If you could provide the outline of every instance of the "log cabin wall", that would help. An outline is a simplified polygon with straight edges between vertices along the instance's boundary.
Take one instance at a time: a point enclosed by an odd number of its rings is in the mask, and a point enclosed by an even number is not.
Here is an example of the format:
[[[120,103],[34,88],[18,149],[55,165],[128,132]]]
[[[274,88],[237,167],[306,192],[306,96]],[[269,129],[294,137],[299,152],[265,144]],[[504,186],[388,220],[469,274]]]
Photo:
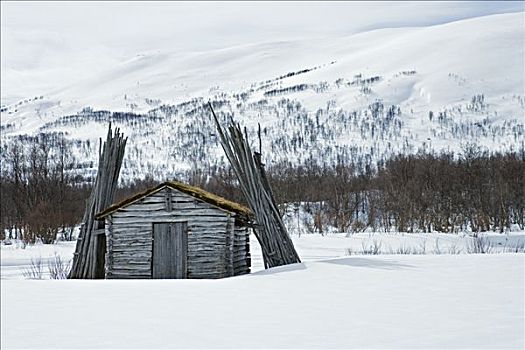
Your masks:
[[[233,253],[233,273],[235,276],[250,273],[251,259],[250,251],[249,232],[247,228],[239,225],[235,227],[234,232]]]
[[[152,277],[153,223],[180,222],[187,222],[188,231],[187,278],[221,278],[240,274],[249,273],[249,249],[248,230],[236,223],[235,214],[219,208],[175,189],[166,187],[110,214],[105,217],[105,227],[107,250],[105,263],[106,267],[106,279],[120,279],[127,278],[136,279]]]

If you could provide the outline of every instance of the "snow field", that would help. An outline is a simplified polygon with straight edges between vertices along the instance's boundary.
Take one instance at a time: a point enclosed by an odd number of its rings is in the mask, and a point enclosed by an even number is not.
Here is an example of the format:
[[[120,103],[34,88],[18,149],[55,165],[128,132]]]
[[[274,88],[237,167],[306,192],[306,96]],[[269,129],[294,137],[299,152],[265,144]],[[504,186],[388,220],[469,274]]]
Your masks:
[[[291,265],[249,275],[219,280],[52,281],[2,281],[2,348],[333,348],[524,348],[524,254],[500,254],[495,255],[421,255],[345,257]]]
[[[293,226],[295,220],[287,220],[287,226],[295,246],[303,262],[308,262],[354,255],[423,255],[462,254],[475,253],[475,238],[466,233],[454,234],[432,233],[390,233],[368,232],[358,233],[350,235],[342,233],[314,234],[299,234],[295,232],[305,232],[305,228],[301,226],[299,230]],[[66,263],[71,261],[75,248],[76,242],[61,242],[51,245],[38,244],[30,245],[24,245],[18,242],[10,245],[0,244],[1,267],[1,279],[27,279],[26,273],[37,260],[42,262],[43,279],[49,279],[49,272],[48,265],[54,261],[57,255]],[[525,240],[525,232],[520,231],[503,234],[495,233],[481,234],[486,249],[489,253],[524,252]],[[261,250],[255,235],[250,235],[252,265],[251,271],[256,272],[264,269]]]
[[[2,260],[1,306],[2,310],[2,348],[385,348],[524,348],[525,253],[471,254],[446,254],[447,242],[459,247],[471,236],[432,234],[377,234],[363,233],[347,237],[343,234],[316,235],[312,234],[294,235],[292,239],[304,263],[264,270],[258,244],[252,234],[252,274],[220,280],[148,280],[118,281],[24,280],[23,270],[28,268],[35,257],[51,260],[56,253],[67,261],[72,255],[75,242],[27,246],[24,250],[15,245],[1,246]],[[358,255],[365,242],[380,242],[383,255],[347,256],[349,250]],[[525,237],[524,233],[489,234],[495,248],[499,242],[518,242]],[[429,242],[425,254],[393,254],[387,248],[406,247],[420,249],[422,241]],[[432,238],[441,240],[445,255],[431,252]]]

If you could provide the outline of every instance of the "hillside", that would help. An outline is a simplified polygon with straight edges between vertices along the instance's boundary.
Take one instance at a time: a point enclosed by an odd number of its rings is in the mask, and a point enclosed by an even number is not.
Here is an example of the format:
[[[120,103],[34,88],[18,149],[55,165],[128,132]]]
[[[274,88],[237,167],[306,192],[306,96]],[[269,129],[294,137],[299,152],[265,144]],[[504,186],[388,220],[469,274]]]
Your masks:
[[[109,120],[121,127],[130,139],[123,171],[123,178],[143,177],[150,174],[160,179],[180,175],[192,169],[205,169],[225,161],[214,134],[215,130],[205,105],[210,99],[223,118],[230,116],[247,127],[254,140],[257,123],[261,124],[266,160],[268,164],[284,161],[303,163],[311,160],[331,164],[341,161],[372,162],[399,152],[410,153],[434,150],[461,151],[468,143],[490,150],[515,150],[523,147],[525,135],[524,13],[515,13],[474,18],[430,27],[385,29],[336,38],[261,43],[205,52],[180,53],[167,50],[142,54],[118,64],[115,68],[74,84],[2,107],[2,142],[18,137],[26,141],[38,133],[63,133],[71,142],[75,152],[88,171],[97,156],[97,138],[104,135]]]

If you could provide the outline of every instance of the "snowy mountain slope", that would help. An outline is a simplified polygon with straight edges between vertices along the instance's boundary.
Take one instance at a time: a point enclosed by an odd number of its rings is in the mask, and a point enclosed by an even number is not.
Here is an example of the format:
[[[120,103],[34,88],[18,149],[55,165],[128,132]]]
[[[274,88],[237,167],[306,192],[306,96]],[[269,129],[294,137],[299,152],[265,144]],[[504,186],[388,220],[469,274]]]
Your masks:
[[[222,160],[208,111],[202,105],[211,99],[222,116],[232,115],[253,133],[258,122],[263,128],[268,161],[304,162],[310,159],[321,159],[331,164],[341,157],[347,160],[386,158],[393,153],[432,149],[458,151],[468,142],[493,150],[507,150],[522,147],[524,140],[525,100],[525,76],[523,60],[525,44],[524,12],[474,18],[430,27],[383,29],[345,37],[261,43],[211,51],[186,53],[166,50],[138,55],[103,73],[64,88],[2,107],[2,139],[8,139],[17,135],[44,132],[66,132],[69,139],[81,141],[75,152],[83,158],[95,160],[95,140],[101,136],[108,120],[112,120],[132,137],[123,176],[142,176],[146,171],[161,176],[184,169],[221,164]],[[97,109],[128,114],[96,113]]]

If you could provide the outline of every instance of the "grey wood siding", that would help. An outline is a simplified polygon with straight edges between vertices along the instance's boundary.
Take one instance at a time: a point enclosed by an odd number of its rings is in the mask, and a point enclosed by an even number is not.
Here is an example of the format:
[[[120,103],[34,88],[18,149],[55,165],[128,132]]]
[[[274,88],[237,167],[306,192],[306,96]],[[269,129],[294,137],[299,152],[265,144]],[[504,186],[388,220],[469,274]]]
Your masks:
[[[240,275],[250,273],[251,260],[249,238],[249,233],[247,227],[242,227],[236,226],[234,231],[233,252],[233,275]]]
[[[151,278],[153,223],[187,222],[188,227],[187,278],[220,278],[235,275],[241,270],[245,273],[246,269],[235,263],[240,256],[236,251],[237,247],[247,247],[242,242],[241,236],[247,236],[247,229],[240,230],[238,234],[234,214],[220,209],[216,207],[177,190],[165,188],[111,214],[106,217],[107,252],[106,259],[106,278]],[[249,262],[247,270],[249,272]]]

